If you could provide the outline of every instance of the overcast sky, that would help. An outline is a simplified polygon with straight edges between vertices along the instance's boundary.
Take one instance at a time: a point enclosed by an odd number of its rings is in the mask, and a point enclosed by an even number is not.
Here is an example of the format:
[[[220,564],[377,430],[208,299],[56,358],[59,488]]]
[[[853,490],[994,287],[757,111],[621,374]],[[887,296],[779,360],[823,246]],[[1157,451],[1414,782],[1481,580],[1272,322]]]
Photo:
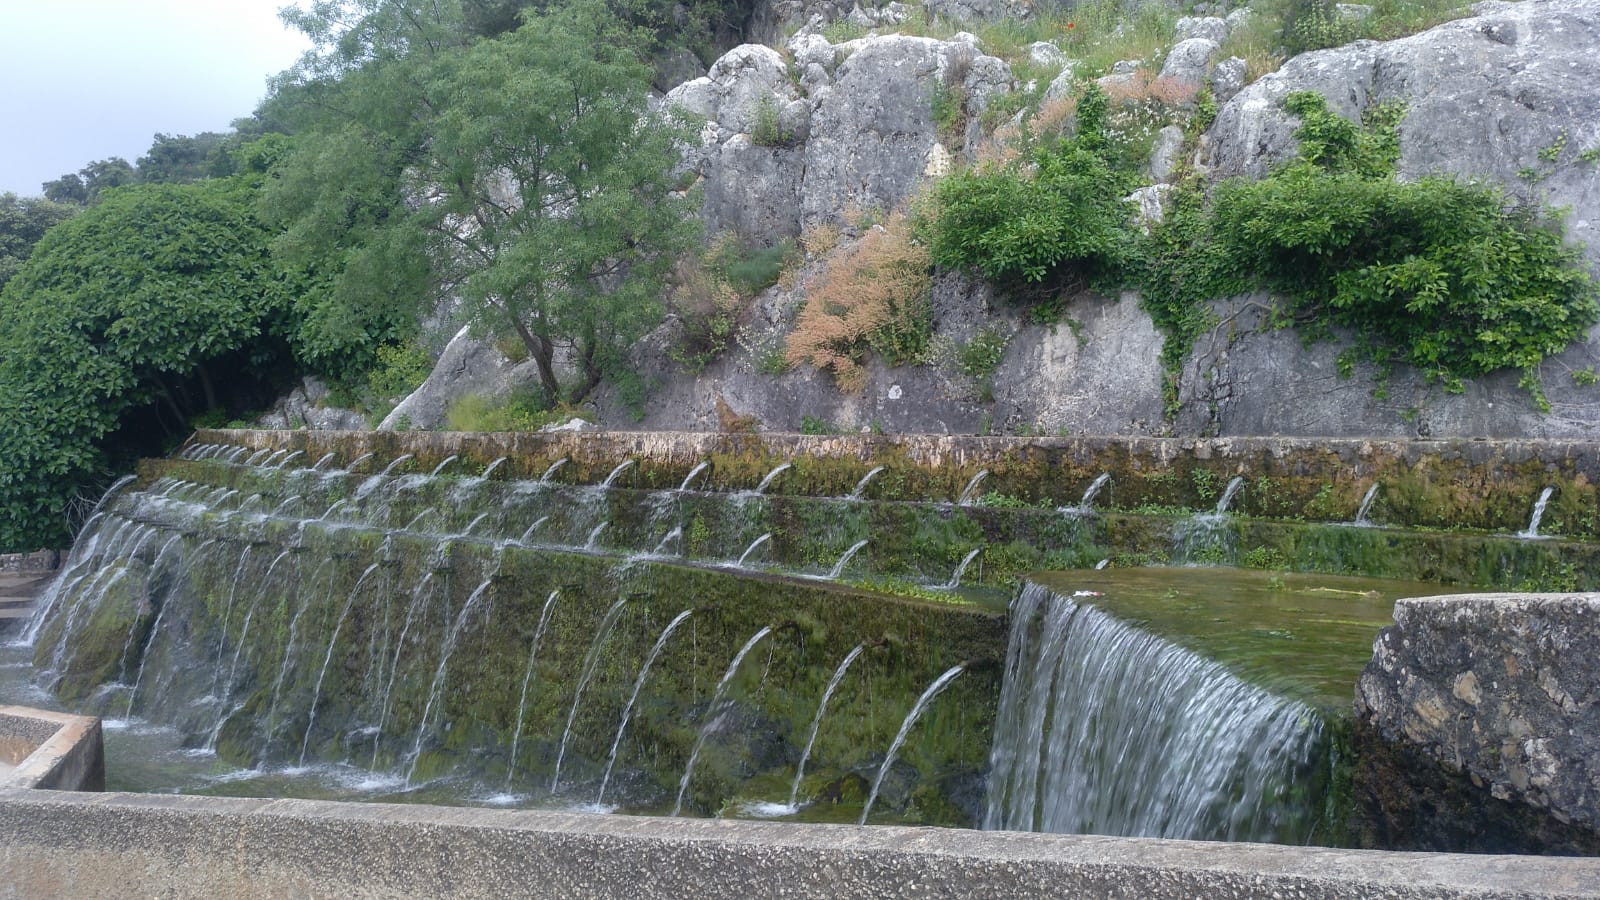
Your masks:
[[[91,161],[119,155],[133,162],[147,150],[155,133],[182,134],[227,130],[230,121],[250,114],[265,93],[267,77],[291,66],[309,43],[277,21],[276,10],[294,0],[0,0],[0,191],[37,196],[43,182],[77,170]]]

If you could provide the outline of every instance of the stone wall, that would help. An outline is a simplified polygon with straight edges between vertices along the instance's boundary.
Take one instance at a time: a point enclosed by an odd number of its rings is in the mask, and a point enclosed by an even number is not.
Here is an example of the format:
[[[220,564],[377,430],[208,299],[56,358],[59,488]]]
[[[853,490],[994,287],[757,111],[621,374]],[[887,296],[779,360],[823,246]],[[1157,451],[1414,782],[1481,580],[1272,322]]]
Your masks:
[[[72,791],[99,791],[104,789],[105,765],[100,721],[95,718],[10,706],[0,706],[0,789],[14,787]]]
[[[1390,898],[1600,897],[1600,860],[1401,854],[1308,848],[917,828],[799,825],[302,801],[110,794],[93,797],[0,790],[0,894],[11,897],[152,895],[206,897],[343,896],[729,898],[781,895],[796,898],[1062,896],[1129,898],[1223,897]]]
[[[1591,655],[1600,643],[1600,594],[1488,594],[1404,600],[1396,604],[1395,624],[1379,634],[1372,661],[1361,677],[1355,705],[1362,744],[1358,795],[1374,816],[1375,836],[1390,846],[1428,848],[1447,846],[1494,851],[1519,851],[1539,844],[1559,852],[1600,853],[1600,674]]]

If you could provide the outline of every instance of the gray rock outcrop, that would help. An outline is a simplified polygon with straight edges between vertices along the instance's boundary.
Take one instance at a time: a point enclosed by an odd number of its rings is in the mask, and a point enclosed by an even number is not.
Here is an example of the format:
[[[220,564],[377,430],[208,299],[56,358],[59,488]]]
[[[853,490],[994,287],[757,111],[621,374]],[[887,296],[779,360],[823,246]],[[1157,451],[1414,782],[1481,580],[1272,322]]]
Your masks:
[[[378,425],[378,430],[433,429],[445,427],[451,405],[458,399],[469,394],[482,395],[491,399],[504,399],[520,386],[537,383],[536,365],[531,361],[513,363],[490,342],[472,336],[467,328],[462,327],[450,341],[425,382],[399,403]]]
[[[275,403],[271,409],[257,420],[257,427],[277,429],[344,430],[365,430],[369,424],[365,415],[357,411],[329,405],[329,387],[316,377],[305,377],[301,383]]]
[[[847,208],[887,211],[904,201],[936,160],[971,151],[982,138],[980,119],[992,98],[1015,86],[1007,64],[980,51],[969,36],[946,41],[897,35],[864,38],[834,45],[817,33],[801,32],[790,43],[792,68],[775,49],[753,45],[736,48],[714,63],[707,75],[671,90],[663,101],[705,118],[698,147],[690,149],[689,167],[703,178],[707,230],[734,230],[747,240],[763,242],[794,236],[811,224],[838,220]],[[944,98],[946,121],[935,121],[935,96]]]
[[[1461,821],[1416,821],[1403,823],[1419,839],[1401,845],[1428,846],[1432,834],[1473,827],[1463,809],[1474,807],[1484,821],[1521,820],[1517,830],[1535,829],[1539,835],[1483,834],[1464,847],[1538,849],[1540,843],[1558,840],[1553,850],[1579,851],[1600,845],[1600,668],[1593,664],[1592,649],[1600,643],[1600,594],[1499,594],[1400,600],[1395,609],[1395,623],[1379,634],[1371,661],[1360,678],[1355,707],[1359,725],[1400,752],[1400,771],[1381,772],[1383,778],[1431,782],[1430,766],[1460,778],[1461,793],[1482,792],[1477,803],[1433,805],[1426,795],[1400,800],[1406,788],[1395,784],[1374,785],[1391,819],[1405,819],[1407,803],[1425,803],[1429,816],[1463,816]],[[1548,828],[1538,823],[1541,816],[1554,821]]]

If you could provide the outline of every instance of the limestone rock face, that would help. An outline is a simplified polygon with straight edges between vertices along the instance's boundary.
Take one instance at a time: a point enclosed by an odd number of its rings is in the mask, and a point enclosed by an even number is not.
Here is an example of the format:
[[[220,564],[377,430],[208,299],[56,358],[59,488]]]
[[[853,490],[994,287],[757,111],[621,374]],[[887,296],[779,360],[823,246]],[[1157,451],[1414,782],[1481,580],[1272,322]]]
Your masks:
[[[329,392],[328,386],[315,377],[307,377],[288,394],[278,400],[271,409],[258,420],[257,427],[278,429],[343,430],[364,430],[369,426],[366,417],[358,411],[325,405]]]
[[[1295,153],[1298,119],[1282,109],[1285,95],[1297,90],[1318,90],[1333,108],[1354,119],[1374,104],[1397,100],[1408,110],[1399,128],[1401,177],[1412,179],[1437,172],[1491,180],[1518,195],[1569,209],[1566,224],[1570,239],[1583,242],[1592,271],[1600,272],[1600,168],[1578,155],[1600,145],[1600,37],[1600,0],[1531,0],[1520,4],[1480,4],[1477,14],[1392,43],[1363,42],[1299,56],[1239,92],[1222,107],[1208,137],[1212,175],[1262,177]],[[1338,376],[1338,353],[1347,343],[1326,342],[1304,348],[1292,331],[1275,331],[1265,322],[1266,297],[1245,297],[1216,305],[1223,325],[1203,339],[1184,373],[1178,429],[1202,433],[1585,438],[1600,435],[1600,393],[1575,381],[1571,373],[1600,363],[1600,331],[1545,363],[1538,372],[1552,409],[1542,414],[1518,385],[1522,373],[1506,371],[1469,382],[1462,394],[1448,394],[1404,366],[1388,377],[1385,391],[1372,391],[1377,372],[1359,362],[1351,379]]]
[[[518,364],[511,362],[490,343],[470,335],[464,326],[451,340],[425,382],[398,404],[378,426],[378,430],[417,429],[433,429],[445,427],[450,406],[456,400],[469,394],[480,394],[493,399],[504,398],[520,385],[537,383],[535,364],[531,361]]]
[[[1031,13],[1029,4],[1021,0],[927,0],[926,8],[943,17],[958,22],[967,22],[990,21],[1004,18],[1025,17]]]
[[[1282,108],[1283,97],[1295,90],[1316,90],[1329,99],[1330,107],[1354,119],[1374,104],[1393,101],[1404,103],[1407,113],[1400,127],[1400,175],[1409,179],[1436,172],[1488,178],[1526,196],[1530,190],[1553,205],[1569,207],[1568,229],[1573,239],[1587,243],[1589,260],[1600,265],[1600,169],[1578,158],[1583,150],[1600,145],[1600,62],[1600,3],[1595,0],[1534,0],[1522,3],[1484,3],[1477,14],[1392,43],[1359,42],[1345,47],[1299,55],[1246,88],[1222,108],[1210,133],[1217,174],[1263,176],[1295,152],[1298,120]],[[1526,169],[1539,174],[1533,188],[1518,173]],[[1555,160],[1541,159],[1540,152],[1559,147]]]
[[[689,167],[703,178],[707,230],[736,230],[746,240],[765,242],[796,235],[807,225],[837,220],[846,208],[889,210],[906,199],[932,163],[956,153],[970,152],[980,139],[979,120],[993,96],[1013,89],[1012,75],[1004,62],[982,53],[969,35],[946,41],[897,35],[867,37],[835,45],[816,33],[804,30],[791,40],[792,67],[776,50],[751,44],[736,48],[714,63],[707,75],[673,89],[662,102],[705,118],[698,147],[690,149]],[[958,105],[954,122],[935,122],[932,103],[937,92]],[[950,143],[949,125],[956,129],[954,147]]]
[[[1373,658],[1360,678],[1355,707],[1360,725],[1411,755],[1460,776],[1484,795],[1481,799],[1491,813],[1510,813],[1513,806],[1536,810],[1577,833],[1600,839],[1600,668],[1594,665],[1592,650],[1600,640],[1600,594],[1502,594],[1402,600],[1396,605],[1394,625],[1379,633]]]

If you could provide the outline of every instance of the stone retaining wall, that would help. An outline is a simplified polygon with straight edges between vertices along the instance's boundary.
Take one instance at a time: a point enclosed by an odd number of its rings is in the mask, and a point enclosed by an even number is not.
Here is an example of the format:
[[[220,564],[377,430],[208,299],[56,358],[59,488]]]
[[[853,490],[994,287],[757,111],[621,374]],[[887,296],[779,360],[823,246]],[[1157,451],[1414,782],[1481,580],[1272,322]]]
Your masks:
[[[104,789],[105,765],[100,721],[95,718],[10,706],[0,706],[0,789],[11,787],[69,791],[99,791]]]
[[[1418,854],[921,828],[802,825],[305,801],[107,794],[93,796],[0,790],[0,895],[11,897],[148,895],[154,896],[543,897],[714,898],[784,897],[1042,897],[1171,898],[1208,897],[1383,898],[1600,897],[1600,860]]]

